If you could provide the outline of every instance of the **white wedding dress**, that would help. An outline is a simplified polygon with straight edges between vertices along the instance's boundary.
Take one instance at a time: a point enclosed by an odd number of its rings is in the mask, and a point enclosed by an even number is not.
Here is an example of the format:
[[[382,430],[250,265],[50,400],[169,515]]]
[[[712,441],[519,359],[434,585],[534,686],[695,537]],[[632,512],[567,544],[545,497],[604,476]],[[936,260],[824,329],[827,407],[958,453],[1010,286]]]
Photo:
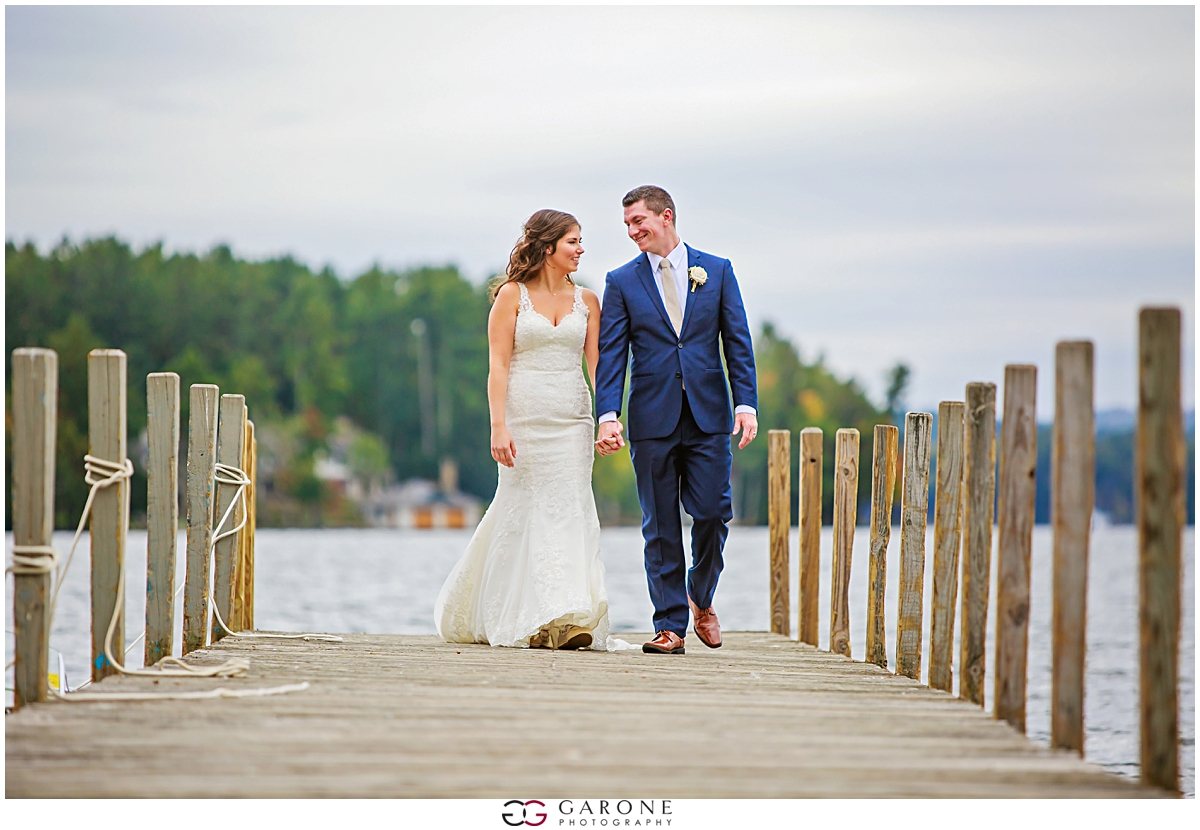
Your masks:
[[[629,646],[608,636],[608,606],[600,548],[600,530],[591,484],[594,424],[582,363],[589,311],[577,286],[572,311],[556,326],[534,309],[524,284],[519,284],[521,295],[515,329],[506,403],[506,420],[517,452],[513,468],[501,466],[495,497],[437,598],[434,612],[438,635],[450,642],[529,648],[531,639],[555,647],[581,628],[592,633],[592,649],[613,650]]]

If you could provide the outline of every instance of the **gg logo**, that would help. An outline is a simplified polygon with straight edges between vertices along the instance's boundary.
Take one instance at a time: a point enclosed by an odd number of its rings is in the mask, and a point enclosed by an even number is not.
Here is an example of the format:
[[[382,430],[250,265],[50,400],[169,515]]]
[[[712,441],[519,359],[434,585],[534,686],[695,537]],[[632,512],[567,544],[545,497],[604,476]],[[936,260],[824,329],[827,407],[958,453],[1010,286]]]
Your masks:
[[[503,812],[501,817],[508,826],[516,827],[524,825],[534,827],[542,825],[547,818],[547,814],[543,812],[535,813],[533,817],[536,821],[529,820],[528,807],[535,805],[541,808],[545,807],[544,803],[536,799],[527,801],[511,800],[505,803],[506,812]],[[515,807],[520,807],[520,819],[516,816]],[[507,808],[513,808],[510,812]]]

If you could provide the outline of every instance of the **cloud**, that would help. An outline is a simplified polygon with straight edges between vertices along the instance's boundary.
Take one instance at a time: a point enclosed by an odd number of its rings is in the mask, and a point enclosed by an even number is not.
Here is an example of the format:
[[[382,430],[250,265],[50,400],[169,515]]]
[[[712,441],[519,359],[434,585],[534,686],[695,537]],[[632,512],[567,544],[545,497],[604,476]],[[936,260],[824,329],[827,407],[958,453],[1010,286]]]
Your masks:
[[[476,280],[502,265],[522,220],[536,208],[555,206],[580,216],[588,249],[580,275],[597,286],[606,270],[634,255],[619,223],[619,195],[637,183],[659,182],[676,196],[685,240],[735,261],[754,323],[767,319],[881,397],[883,369],[901,357],[914,363],[914,404],[960,396],[967,379],[1000,379],[1005,361],[1036,359],[1050,378],[1054,339],[1088,333],[1097,339],[1097,403],[1133,405],[1132,333],[1138,304],[1150,300],[1183,305],[1191,349],[1194,311],[1194,12],[1190,7],[956,8],[265,8],[11,7],[6,10],[6,235],[43,242],[108,232],[191,250],[225,240],[250,257],[287,252],[350,276],[372,263],[458,262]],[[1186,395],[1193,397],[1189,350]]]

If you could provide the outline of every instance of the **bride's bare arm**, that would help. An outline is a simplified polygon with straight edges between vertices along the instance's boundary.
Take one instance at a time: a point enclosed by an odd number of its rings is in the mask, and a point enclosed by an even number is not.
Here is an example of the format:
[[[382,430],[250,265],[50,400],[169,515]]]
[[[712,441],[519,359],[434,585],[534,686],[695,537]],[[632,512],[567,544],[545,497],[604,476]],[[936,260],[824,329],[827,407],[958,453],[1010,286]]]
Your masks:
[[[582,293],[583,299],[589,311],[588,323],[584,347],[584,354],[593,391],[596,385],[596,372],[598,363],[599,349],[598,343],[601,306],[597,295],[589,289],[584,289]]]
[[[488,326],[489,355],[488,396],[491,425],[491,455],[497,462],[507,467],[513,467],[516,454],[515,446],[506,425],[506,402],[510,363],[512,354],[520,291],[516,284],[508,283],[501,288],[489,315]]]

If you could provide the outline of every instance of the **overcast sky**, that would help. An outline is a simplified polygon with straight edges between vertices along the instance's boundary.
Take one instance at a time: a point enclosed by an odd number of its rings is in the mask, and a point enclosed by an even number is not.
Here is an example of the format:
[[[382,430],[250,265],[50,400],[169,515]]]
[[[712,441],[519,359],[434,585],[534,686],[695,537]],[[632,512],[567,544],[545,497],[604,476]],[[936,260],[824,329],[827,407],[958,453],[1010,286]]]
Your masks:
[[[169,249],[205,251],[220,241],[252,259],[286,253],[349,278],[369,267],[455,262],[476,282],[501,269],[527,215],[546,206],[573,212],[582,222],[585,248],[580,280],[601,290],[604,273],[637,254],[621,223],[620,197],[634,185],[656,182],[673,193],[685,242],[734,262],[753,328],[770,319],[811,358],[820,353],[841,376],[855,376],[881,402],[886,368],[903,359],[914,369],[909,406],[929,409],[942,399],[961,399],[968,380],[1002,381],[1006,362],[1039,364],[1039,417],[1053,413],[1053,343],[1066,337],[1096,340],[1097,407],[1133,407],[1136,400],[1136,313],[1141,304],[1178,304],[1185,314],[1185,399],[1193,405],[1195,273],[1194,11],[1191,7],[939,8],[266,8],[7,7],[6,20],[6,238],[46,248],[57,240],[114,233],[138,246],[161,240]]]

